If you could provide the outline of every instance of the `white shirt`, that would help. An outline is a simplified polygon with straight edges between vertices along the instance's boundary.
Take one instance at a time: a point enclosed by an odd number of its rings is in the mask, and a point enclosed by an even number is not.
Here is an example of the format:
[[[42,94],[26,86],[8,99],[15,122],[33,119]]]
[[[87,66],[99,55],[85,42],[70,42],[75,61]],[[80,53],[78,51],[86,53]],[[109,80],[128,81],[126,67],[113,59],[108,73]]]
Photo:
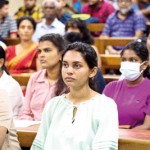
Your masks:
[[[0,79],[0,88],[5,90],[7,92],[10,99],[10,101],[12,108],[14,118],[17,118],[19,112],[21,107],[22,107],[24,97],[20,86],[18,82],[9,75],[4,71],[3,74]]]
[[[38,24],[37,25],[35,32],[32,38],[32,39],[34,42],[38,42],[41,36],[42,36],[46,34],[53,33],[59,34],[63,36],[65,33],[65,25],[62,23],[56,18],[55,18],[51,25],[47,26],[46,23],[46,21],[42,22]]]

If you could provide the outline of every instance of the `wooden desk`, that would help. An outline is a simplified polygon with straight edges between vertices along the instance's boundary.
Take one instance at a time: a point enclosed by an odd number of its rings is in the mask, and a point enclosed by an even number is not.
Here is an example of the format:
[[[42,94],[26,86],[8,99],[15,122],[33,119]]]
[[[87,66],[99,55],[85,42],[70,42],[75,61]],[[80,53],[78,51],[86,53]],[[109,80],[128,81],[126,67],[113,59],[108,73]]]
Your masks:
[[[39,126],[40,125],[34,125],[29,127],[23,128],[17,128],[18,139],[20,143],[21,147],[31,147],[33,141],[37,133]]]
[[[119,150],[150,150],[150,130],[139,130],[123,129],[119,129]]]
[[[119,150],[149,150],[150,148],[150,130],[139,130],[123,129],[119,129]],[[21,147],[31,147],[33,141],[36,135],[39,125],[35,125],[25,128],[17,128],[17,131],[18,137]]]

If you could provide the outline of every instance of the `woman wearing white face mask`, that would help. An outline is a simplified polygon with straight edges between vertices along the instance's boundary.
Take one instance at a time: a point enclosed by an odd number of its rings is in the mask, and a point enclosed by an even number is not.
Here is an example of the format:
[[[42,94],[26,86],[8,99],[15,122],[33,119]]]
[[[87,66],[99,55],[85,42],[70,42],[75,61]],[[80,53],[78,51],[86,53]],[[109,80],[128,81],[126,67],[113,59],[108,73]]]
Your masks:
[[[147,48],[146,47],[145,43],[143,43],[139,38],[138,40],[131,42],[126,46],[124,48],[121,53],[121,60],[122,60],[121,64],[120,71],[124,77],[124,80],[114,81],[110,83],[105,87],[104,92],[105,95],[114,99],[116,103],[118,108],[119,118],[119,125],[130,125],[131,128],[148,129],[150,129],[150,90],[149,92],[150,86],[150,76],[148,62],[149,57]]]

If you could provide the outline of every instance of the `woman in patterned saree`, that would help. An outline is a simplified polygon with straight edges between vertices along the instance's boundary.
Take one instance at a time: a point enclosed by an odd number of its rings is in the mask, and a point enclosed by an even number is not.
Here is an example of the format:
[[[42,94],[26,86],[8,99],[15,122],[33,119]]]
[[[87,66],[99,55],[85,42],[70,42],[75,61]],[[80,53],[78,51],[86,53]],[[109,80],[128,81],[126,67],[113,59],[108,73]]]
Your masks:
[[[32,36],[36,27],[36,24],[34,20],[30,17],[22,17],[18,19],[17,24],[18,30],[18,34],[20,38],[20,42],[18,45],[10,46],[6,49],[6,55],[7,67],[10,73],[12,74],[21,73],[25,73],[32,72],[36,71],[38,67],[37,62],[37,44],[32,41]]]

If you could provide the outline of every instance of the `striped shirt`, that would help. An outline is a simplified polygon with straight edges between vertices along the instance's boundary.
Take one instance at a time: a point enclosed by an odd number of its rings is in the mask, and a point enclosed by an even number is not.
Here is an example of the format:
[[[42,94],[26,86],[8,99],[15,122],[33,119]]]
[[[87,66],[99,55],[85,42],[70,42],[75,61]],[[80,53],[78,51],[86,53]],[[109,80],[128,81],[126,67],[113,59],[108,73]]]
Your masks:
[[[117,11],[109,16],[106,22],[104,30],[102,34],[105,35],[107,35],[111,37],[134,37],[137,30],[138,31],[145,31],[146,29],[146,21],[144,17],[141,13],[136,12],[132,10],[126,18],[125,20],[121,20],[118,16],[118,12],[120,11]]]
[[[16,22],[11,16],[7,16],[7,17],[3,19],[3,20],[0,24],[0,34],[2,38],[9,37],[10,34],[17,34],[17,27]]]

